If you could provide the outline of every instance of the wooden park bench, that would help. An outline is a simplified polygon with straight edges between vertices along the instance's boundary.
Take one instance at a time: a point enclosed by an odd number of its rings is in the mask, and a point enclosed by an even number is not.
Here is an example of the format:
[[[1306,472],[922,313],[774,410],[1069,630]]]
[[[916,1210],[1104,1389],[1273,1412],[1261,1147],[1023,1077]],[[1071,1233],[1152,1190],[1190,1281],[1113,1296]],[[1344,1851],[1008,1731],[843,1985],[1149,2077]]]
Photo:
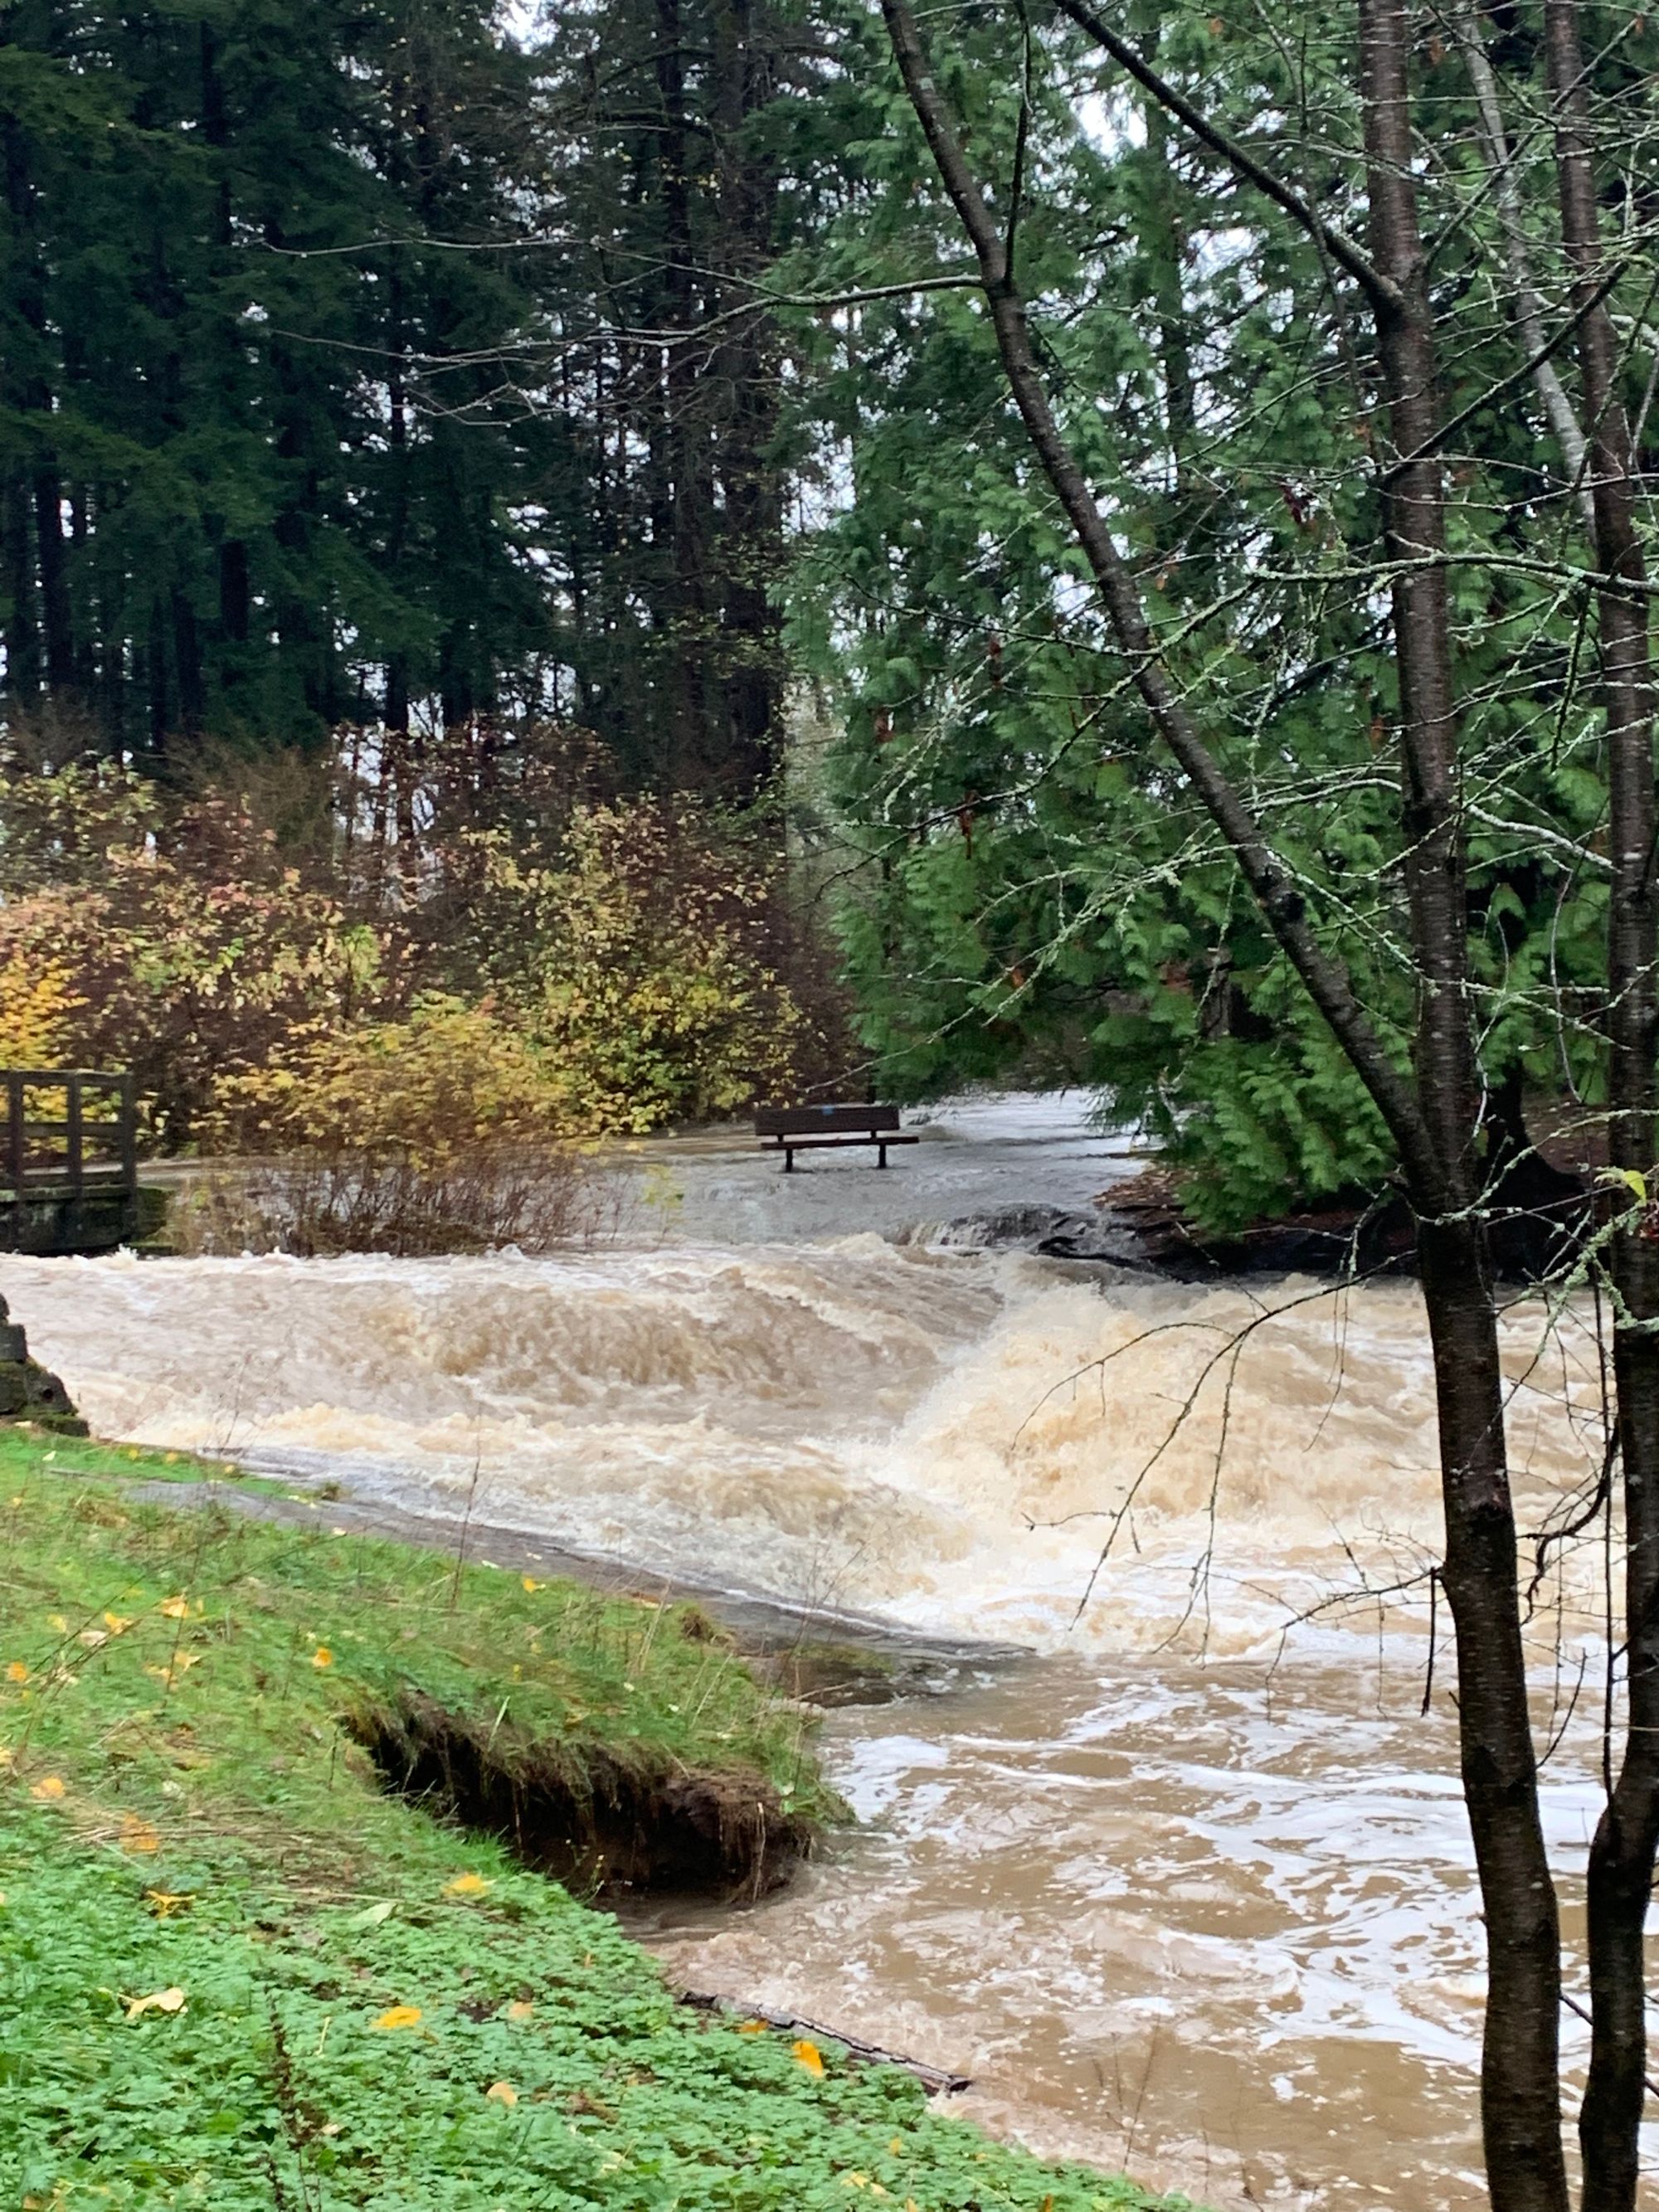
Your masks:
[[[755,1133],[768,1148],[784,1152],[786,1173],[793,1170],[796,1150],[874,1145],[878,1150],[878,1167],[886,1168],[888,1147],[919,1142],[916,1133],[900,1133],[900,1110],[895,1106],[842,1104],[794,1108],[762,1108],[755,1116]]]

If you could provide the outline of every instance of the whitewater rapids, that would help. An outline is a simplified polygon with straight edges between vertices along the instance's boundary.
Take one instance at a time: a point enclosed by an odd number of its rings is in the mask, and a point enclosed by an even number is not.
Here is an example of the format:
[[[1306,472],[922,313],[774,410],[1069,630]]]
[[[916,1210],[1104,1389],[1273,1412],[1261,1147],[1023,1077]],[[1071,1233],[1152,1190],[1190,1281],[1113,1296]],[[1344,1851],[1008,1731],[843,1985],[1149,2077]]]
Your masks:
[[[642,1930],[690,1984],[829,2022],[975,2077],[970,2107],[1044,2149],[1079,2154],[1229,2212],[1472,2212],[1481,2203],[1475,2111],[1481,1944],[1443,1637],[1426,1716],[1428,1565],[1440,1534],[1431,1376],[1420,1299],[1410,1284],[1225,1283],[1188,1290],[1103,1268],[981,1249],[951,1219],[1030,1201],[1075,1209],[1134,1164],[1068,1101],[981,1101],[952,1109],[888,1175],[834,1154],[787,1179],[728,1135],[641,1149],[638,1172],[674,1182],[659,1242],[550,1258],[0,1261],[0,1291],[100,1433],[279,1471],[319,1505],[341,1485],[360,1503],[519,1531],[663,1577],[1034,1653],[957,1668],[950,1693],[831,1714],[823,1742],[831,1775],[868,1824],[784,1894],[739,1916],[676,1910]],[[1510,1446],[1523,1524],[1567,1516],[1602,1463],[1599,1356],[1588,1316],[1528,1300],[1504,1318]],[[1605,1653],[1599,1547],[1556,1555],[1529,1620],[1542,1741],[1562,1735],[1544,1776],[1543,1811],[1577,1941],[1576,1885],[1598,1807],[1592,1709]]]
[[[1340,1592],[1413,1577],[1434,1553],[1438,1510],[1430,1371],[1419,1294],[1401,1282],[1334,1291],[1308,1281],[1188,1291],[1010,1254],[945,1252],[863,1234],[817,1244],[684,1247],[544,1258],[4,1261],[0,1286],[99,1433],[344,1480],[356,1495],[475,1516],[718,1588],[1049,1648],[1152,1651],[1172,1640],[1220,1656],[1263,1648],[1300,1616],[1334,1620]],[[1524,1304],[1504,1324],[1516,1474],[1534,1517],[1593,1477],[1601,1456],[1596,1361],[1585,1327]]]

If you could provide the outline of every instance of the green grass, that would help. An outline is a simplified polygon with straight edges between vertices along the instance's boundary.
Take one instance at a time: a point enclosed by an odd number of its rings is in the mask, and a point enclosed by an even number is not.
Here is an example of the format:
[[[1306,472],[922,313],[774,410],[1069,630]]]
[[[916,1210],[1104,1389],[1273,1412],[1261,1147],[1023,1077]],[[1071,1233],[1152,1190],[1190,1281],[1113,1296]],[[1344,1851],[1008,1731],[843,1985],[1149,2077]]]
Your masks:
[[[0,2203],[9,2208],[210,2206],[216,2212],[527,2212],[603,2205],[623,2212],[805,2212],[883,2197],[920,2212],[1086,2212],[1151,2203],[1125,2183],[1038,2161],[931,2111],[911,2077],[677,2005],[652,1960],[613,1923],[505,1854],[381,1790],[343,1719],[407,1687],[579,1760],[586,1747],[646,1772],[744,1771],[811,1816],[834,1815],[798,1711],[775,1702],[693,1616],[453,1563],[411,1547],[134,1500],[133,1479],[201,1475],[193,1463],[0,1430]]]

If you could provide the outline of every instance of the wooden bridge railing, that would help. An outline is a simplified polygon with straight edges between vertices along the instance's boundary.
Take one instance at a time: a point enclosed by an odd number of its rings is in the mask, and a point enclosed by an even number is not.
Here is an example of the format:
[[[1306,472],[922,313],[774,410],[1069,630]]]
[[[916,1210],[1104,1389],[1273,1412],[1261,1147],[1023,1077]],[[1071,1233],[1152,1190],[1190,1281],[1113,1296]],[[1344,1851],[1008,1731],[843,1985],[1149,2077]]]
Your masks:
[[[135,1109],[131,1076],[72,1070],[0,1069],[0,1249],[40,1254],[107,1250],[132,1237],[139,1218]]]

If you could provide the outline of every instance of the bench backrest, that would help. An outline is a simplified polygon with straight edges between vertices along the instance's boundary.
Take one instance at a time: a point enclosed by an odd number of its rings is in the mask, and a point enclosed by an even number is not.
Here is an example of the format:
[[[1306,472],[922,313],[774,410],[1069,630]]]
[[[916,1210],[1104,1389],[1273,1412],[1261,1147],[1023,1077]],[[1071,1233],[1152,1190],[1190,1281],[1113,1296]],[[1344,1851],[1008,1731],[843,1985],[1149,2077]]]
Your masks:
[[[772,1137],[897,1131],[901,1122],[898,1107],[889,1104],[862,1105],[834,1104],[793,1108],[761,1107],[755,1115],[755,1133],[761,1137]]]

